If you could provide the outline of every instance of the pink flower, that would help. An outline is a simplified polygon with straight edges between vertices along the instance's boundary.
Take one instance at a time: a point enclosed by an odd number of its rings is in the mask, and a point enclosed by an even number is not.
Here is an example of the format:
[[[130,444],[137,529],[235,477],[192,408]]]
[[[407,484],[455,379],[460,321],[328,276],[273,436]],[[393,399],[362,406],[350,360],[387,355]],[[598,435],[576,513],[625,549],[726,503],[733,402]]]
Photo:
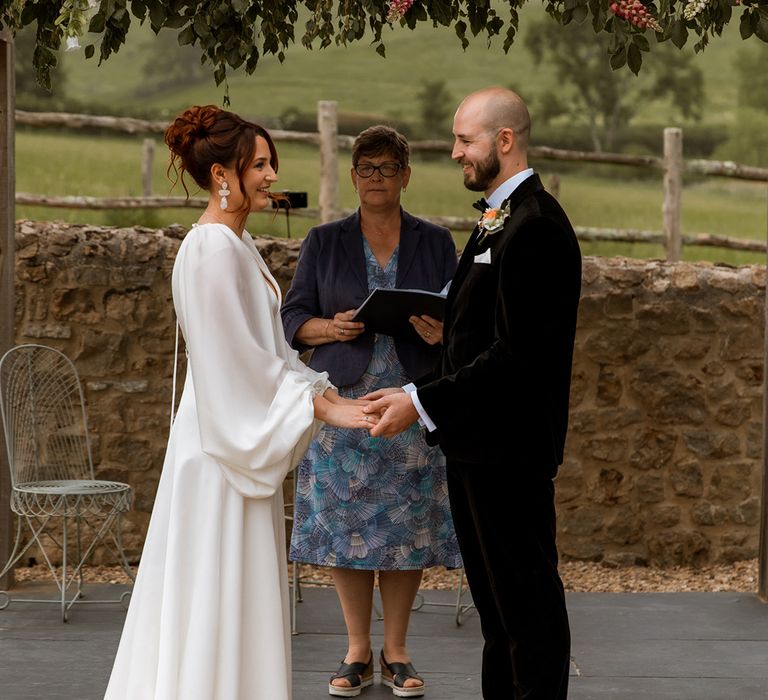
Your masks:
[[[400,20],[410,8],[413,4],[414,0],[391,0],[387,17],[387,21],[392,23]]]
[[[650,28],[657,32],[661,32],[662,28],[656,19],[648,11],[644,4],[638,0],[616,0],[609,5],[609,10],[619,17],[625,19],[631,24],[641,29]]]

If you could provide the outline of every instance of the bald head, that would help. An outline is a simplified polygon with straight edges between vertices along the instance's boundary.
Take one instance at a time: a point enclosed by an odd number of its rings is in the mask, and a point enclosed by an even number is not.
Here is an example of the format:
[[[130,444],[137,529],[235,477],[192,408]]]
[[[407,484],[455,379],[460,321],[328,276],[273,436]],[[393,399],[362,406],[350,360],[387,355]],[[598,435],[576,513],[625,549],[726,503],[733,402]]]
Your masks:
[[[530,118],[526,105],[516,93],[500,87],[492,87],[475,92],[466,97],[458,107],[453,121],[454,144],[451,157],[462,167],[465,187],[473,191],[484,191],[487,195],[509,178],[528,168],[527,152],[530,129]]]
[[[515,134],[518,149],[523,152],[527,150],[530,132],[530,117],[526,104],[518,94],[510,90],[499,87],[491,87],[474,92],[467,96],[458,107],[456,114],[468,118],[484,130],[494,135],[500,130],[506,128],[511,129]]]

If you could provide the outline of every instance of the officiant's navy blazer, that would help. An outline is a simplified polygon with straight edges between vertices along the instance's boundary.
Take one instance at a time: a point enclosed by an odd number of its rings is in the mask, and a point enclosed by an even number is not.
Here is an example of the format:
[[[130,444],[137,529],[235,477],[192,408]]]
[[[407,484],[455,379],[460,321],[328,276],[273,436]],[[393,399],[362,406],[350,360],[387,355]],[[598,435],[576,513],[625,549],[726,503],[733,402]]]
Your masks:
[[[288,342],[300,352],[310,348],[295,339],[296,331],[311,318],[332,318],[335,314],[359,307],[369,294],[359,210],[350,217],[312,228],[302,244],[294,277],[281,310],[283,325]],[[413,216],[402,210],[396,284],[398,288],[441,291],[452,278],[457,266],[456,248],[448,230]],[[309,365],[319,371],[327,371],[333,384],[338,387],[352,384],[360,379],[372,357],[375,334],[367,331],[353,341],[329,343],[315,347]],[[429,346],[414,332],[412,339],[395,338],[395,346],[398,357],[407,374],[413,379],[431,371],[440,355],[439,345]]]

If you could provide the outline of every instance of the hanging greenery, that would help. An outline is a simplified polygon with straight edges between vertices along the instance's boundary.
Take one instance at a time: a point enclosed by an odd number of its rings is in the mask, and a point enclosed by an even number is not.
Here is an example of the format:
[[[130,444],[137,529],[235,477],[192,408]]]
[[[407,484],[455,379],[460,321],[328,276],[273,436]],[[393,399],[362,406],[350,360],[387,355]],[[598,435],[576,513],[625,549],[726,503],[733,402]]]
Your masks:
[[[517,35],[520,8],[526,0],[351,0],[168,0],[57,0],[49,1],[2,0],[0,24],[15,33],[20,27],[36,24],[36,46],[33,62],[38,82],[49,88],[51,71],[62,43],[72,50],[83,44],[86,57],[93,57],[98,50],[99,62],[106,60],[124,44],[132,22],[148,22],[155,32],[168,28],[177,31],[179,44],[199,47],[202,61],[212,63],[216,85],[226,84],[227,70],[241,68],[251,74],[263,55],[274,55],[283,60],[286,49],[298,39],[307,50],[367,39],[381,56],[386,56],[384,30],[413,29],[421,22],[453,27],[463,49],[468,45],[468,34],[490,38],[503,35],[502,50],[507,53]],[[669,40],[680,49],[693,37],[695,51],[702,51],[711,39],[720,35],[735,13],[739,16],[741,37],[747,39],[753,36],[768,43],[768,0],[544,0],[544,9],[557,23],[589,22],[595,32],[612,35],[608,50],[613,69],[628,66],[636,75],[641,70],[643,53],[651,50],[652,44]],[[305,7],[309,18],[299,27],[299,7]]]

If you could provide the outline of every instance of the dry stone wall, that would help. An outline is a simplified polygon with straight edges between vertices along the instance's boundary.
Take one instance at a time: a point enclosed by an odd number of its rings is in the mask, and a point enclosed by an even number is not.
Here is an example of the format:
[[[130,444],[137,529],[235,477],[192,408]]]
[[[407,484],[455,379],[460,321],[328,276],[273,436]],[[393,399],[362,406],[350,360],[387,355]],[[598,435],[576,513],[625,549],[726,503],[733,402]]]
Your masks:
[[[559,546],[564,557],[624,563],[645,562],[663,565],[737,560],[757,554],[762,426],[762,348],[765,269],[760,266],[733,268],[708,265],[588,257],[584,262],[584,279],[575,357],[571,425],[564,464],[558,477]],[[171,267],[185,230],[174,227],[157,231],[140,228],[123,229],[23,221],[17,224],[16,340],[57,346],[75,361],[85,386],[97,476],[131,483],[136,501],[125,522],[127,549],[134,560],[139,556],[160,474],[168,431],[175,330],[170,289]],[[257,244],[285,292],[295,268],[299,242],[258,238]]]
[[[573,377],[571,426],[566,449],[567,457],[558,477],[559,544],[564,557],[606,560],[621,563],[647,562],[662,565],[731,561],[756,556],[759,531],[762,436],[764,266],[732,267],[588,257],[585,261]]]

